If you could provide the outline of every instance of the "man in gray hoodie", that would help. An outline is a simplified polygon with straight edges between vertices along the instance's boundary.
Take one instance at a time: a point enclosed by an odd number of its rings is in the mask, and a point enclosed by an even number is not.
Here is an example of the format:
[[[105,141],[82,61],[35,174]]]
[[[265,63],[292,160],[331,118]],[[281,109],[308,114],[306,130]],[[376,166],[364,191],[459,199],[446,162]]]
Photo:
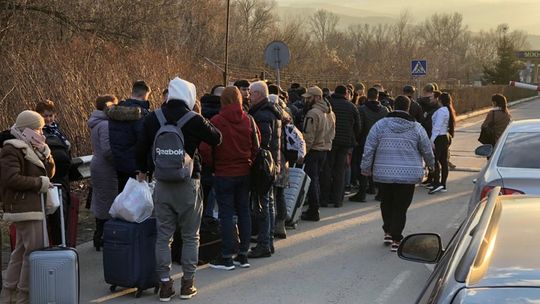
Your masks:
[[[406,218],[406,212],[412,201],[416,184],[421,182],[424,175],[422,158],[430,169],[434,166],[434,156],[430,141],[423,127],[409,115],[410,99],[405,96],[398,96],[394,103],[395,111],[378,121],[371,129],[368,135],[361,164],[361,173],[366,176],[373,176],[374,181],[378,183],[381,188],[381,211],[383,220],[384,244],[391,244],[391,251],[397,251],[401,240]]]

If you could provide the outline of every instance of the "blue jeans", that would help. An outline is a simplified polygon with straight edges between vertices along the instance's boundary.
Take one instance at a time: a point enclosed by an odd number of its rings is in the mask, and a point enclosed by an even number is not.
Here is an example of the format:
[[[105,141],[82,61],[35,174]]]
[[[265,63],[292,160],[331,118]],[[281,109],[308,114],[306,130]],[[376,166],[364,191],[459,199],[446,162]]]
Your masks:
[[[274,204],[273,187],[271,187],[268,193],[262,195],[258,195],[253,193],[252,197],[255,201],[256,217],[259,230],[257,241],[257,246],[266,249],[270,250],[273,245],[274,225],[275,217],[274,208]]]
[[[214,176],[214,188],[216,200],[219,208],[219,217],[221,229],[222,241],[222,256],[228,258],[233,256],[236,252],[235,246],[236,240],[233,232],[235,228],[232,216],[237,215],[237,221],[240,241],[239,254],[246,255],[249,249],[251,230],[251,222],[249,192],[250,188],[249,181],[249,176],[226,177]]]

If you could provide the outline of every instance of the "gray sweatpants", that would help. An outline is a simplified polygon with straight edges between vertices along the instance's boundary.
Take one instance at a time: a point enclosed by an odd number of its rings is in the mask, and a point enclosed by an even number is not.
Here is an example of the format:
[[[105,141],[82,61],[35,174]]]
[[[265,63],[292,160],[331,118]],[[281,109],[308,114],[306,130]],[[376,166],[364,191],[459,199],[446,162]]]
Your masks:
[[[202,198],[199,192],[200,184],[199,180],[193,179],[189,181],[180,183],[173,183],[157,182],[154,192],[154,205],[157,222],[156,263],[156,271],[161,279],[170,277],[171,263],[172,265],[170,245],[177,226],[181,228],[183,245],[182,246],[182,257],[181,261],[184,279],[193,279],[198,261],[199,239],[199,231],[203,209]]]

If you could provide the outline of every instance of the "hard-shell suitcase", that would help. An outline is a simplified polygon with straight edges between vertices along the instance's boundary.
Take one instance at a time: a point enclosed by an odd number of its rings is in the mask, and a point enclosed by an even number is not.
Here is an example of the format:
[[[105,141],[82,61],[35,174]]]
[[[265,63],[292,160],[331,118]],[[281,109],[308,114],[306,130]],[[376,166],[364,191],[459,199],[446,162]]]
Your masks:
[[[106,283],[110,284],[110,290],[115,291],[117,286],[129,288],[137,288],[136,298],[140,297],[144,290],[150,288],[154,288],[154,293],[157,293],[159,281],[156,271],[155,247],[156,239],[156,218],[150,218],[141,223],[134,223],[128,222],[118,219],[113,219],[106,222],[104,226],[103,239],[103,263],[104,275]]]
[[[61,190],[59,190],[61,217],[61,235],[62,243],[60,246],[50,247],[34,251],[29,256],[29,289],[30,303],[36,304],[45,303],[79,303],[80,291],[80,284],[78,258],[78,254],[76,250],[72,248],[66,247],[65,231],[64,226],[64,219]],[[47,238],[46,217],[43,221],[44,242],[46,242]],[[41,194],[41,201],[42,209],[45,215],[45,195]]]
[[[306,199],[306,198],[311,181],[308,175],[304,172],[303,168],[299,168],[293,167],[289,168],[289,186],[284,189],[284,193],[287,213],[286,226],[295,228],[298,221],[302,212],[302,208]]]

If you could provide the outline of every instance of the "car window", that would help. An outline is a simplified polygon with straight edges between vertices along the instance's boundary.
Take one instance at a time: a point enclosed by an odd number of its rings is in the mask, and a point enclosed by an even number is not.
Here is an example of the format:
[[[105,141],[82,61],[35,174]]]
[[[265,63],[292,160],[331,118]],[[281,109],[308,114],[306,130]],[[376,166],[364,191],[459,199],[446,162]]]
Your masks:
[[[540,133],[509,133],[503,146],[497,164],[499,167],[522,168],[529,168],[540,169],[540,157],[538,157],[538,151],[540,151]]]

